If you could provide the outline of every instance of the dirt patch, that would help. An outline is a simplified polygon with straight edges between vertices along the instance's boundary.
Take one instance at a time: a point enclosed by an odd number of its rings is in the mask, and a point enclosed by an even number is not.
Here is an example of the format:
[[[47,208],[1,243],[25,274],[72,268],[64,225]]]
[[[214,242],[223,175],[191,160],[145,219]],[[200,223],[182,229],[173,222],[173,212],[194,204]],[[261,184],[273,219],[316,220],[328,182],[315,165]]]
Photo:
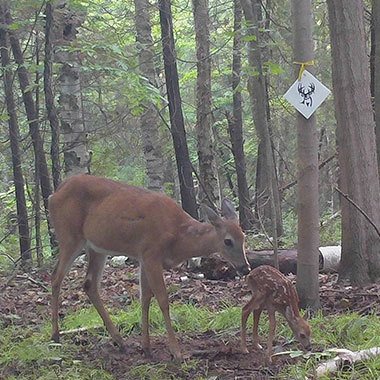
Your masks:
[[[139,379],[138,373],[126,375],[132,367],[142,366],[145,364],[166,366],[165,373],[171,375],[173,379],[194,379],[199,377],[223,379],[269,379],[279,372],[284,365],[294,362],[296,360],[282,359],[278,358],[268,365],[265,360],[264,352],[252,352],[246,355],[240,352],[237,336],[221,336],[211,331],[200,334],[177,334],[185,356],[184,364],[180,365],[172,361],[164,337],[152,337],[152,359],[146,359],[141,350],[139,336],[130,336],[126,341],[126,347],[123,353],[108,340],[92,336],[80,337],[84,345],[79,354],[78,359],[93,363],[109,371],[117,379]],[[190,363],[187,359],[197,359],[196,366],[185,364]]]
[[[140,378],[138,374],[125,376],[133,366],[148,364],[165,364],[174,379],[194,379],[198,376],[221,379],[273,379],[284,365],[293,363],[295,359],[278,358],[270,364],[266,365],[264,353],[255,351],[247,355],[239,353],[239,335],[221,335],[211,331],[200,334],[177,334],[186,358],[197,359],[197,365],[193,367],[189,364],[183,366],[172,363],[165,336],[152,337],[153,359],[149,360],[145,358],[140,347],[140,337],[133,333],[126,341],[126,350],[123,354],[111,342],[108,335],[92,335],[85,332],[63,337],[62,342],[70,340],[82,348],[78,351],[78,360],[93,363],[95,367],[107,369],[117,379],[129,379]],[[3,326],[14,325],[36,328],[50,317],[50,294],[47,289],[50,285],[50,268],[32,272],[28,276],[19,274],[5,287],[9,277],[0,274],[0,321]],[[248,296],[248,291],[243,281],[236,279],[225,281],[220,280],[216,281],[196,278],[196,275],[182,268],[173,270],[165,274],[171,301],[190,302],[199,306],[206,306],[216,311],[221,309],[225,304],[239,306],[243,305]],[[355,311],[361,314],[374,313],[380,314],[380,285],[374,285],[362,288],[337,284],[337,275],[320,275],[320,291],[323,314],[334,314]],[[139,296],[138,279],[138,269],[134,266],[119,267],[115,268],[107,266],[102,280],[102,297],[108,307],[125,308],[127,304]],[[90,305],[88,300],[82,289],[85,270],[83,263],[78,263],[72,268],[64,282],[62,289],[62,306],[60,310],[61,316]]]

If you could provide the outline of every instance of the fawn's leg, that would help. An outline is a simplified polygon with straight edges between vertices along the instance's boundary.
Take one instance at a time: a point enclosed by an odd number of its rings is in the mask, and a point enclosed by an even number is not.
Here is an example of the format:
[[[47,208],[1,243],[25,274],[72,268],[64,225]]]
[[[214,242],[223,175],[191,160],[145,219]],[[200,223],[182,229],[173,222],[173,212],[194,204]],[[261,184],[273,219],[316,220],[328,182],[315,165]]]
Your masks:
[[[275,334],[276,328],[276,324],[275,311],[272,307],[268,308],[269,326],[269,332],[267,348],[267,353],[269,358],[271,357],[273,349],[273,342]]]
[[[262,311],[261,307],[260,309],[254,310],[253,313],[253,345],[255,349],[260,350],[262,349],[262,347],[259,342],[259,338],[258,331],[259,322]]]
[[[248,302],[248,303],[244,305],[242,310],[241,325],[241,349],[243,353],[249,353],[246,342],[246,326],[247,320],[254,307],[255,299],[253,295],[252,297]]]
[[[260,308],[260,306],[265,296],[265,294],[260,292],[254,292],[256,293],[252,293],[252,297],[248,302],[247,304],[243,306],[242,312],[241,325],[241,349],[243,353],[247,353],[249,352],[247,348],[246,341],[246,325],[248,317],[253,310]]]

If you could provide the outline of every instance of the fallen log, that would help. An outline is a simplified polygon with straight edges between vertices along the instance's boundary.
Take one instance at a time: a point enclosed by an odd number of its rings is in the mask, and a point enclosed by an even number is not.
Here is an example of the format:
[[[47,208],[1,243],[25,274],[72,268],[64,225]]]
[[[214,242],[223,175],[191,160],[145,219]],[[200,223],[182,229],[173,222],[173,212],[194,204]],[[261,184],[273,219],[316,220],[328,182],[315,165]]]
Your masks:
[[[375,357],[380,356],[380,347],[374,347],[369,349],[353,352],[349,350],[337,350],[338,355],[332,359],[322,363],[316,368],[315,373],[315,377],[319,378],[328,374],[332,374],[340,370],[345,369],[347,370],[351,368],[354,363],[363,361],[371,359]]]
[[[279,269],[283,274],[287,274],[291,273],[296,274],[297,272],[297,249],[278,249],[278,255]],[[269,265],[274,266],[273,254],[273,250],[267,250],[255,251],[247,250],[247,257],[252,269],[262,265]]]
[[[237,274],[234,268],[228,263],[222,260],[217,256],[200,259],[200,264],[195,264],[190,269],[198,271],[204,274],[207,279],[218,280],[222,280],[233,279]],[[320,247],[319,252],[319,270],[322,271],[333,272],[337,271],[340,260],[340,246],[332,246],[330,247]],[[297,274],[297,249],[280,249],[278,252],[279,270],[284,274]],[[262,265],[269,265],[274,266],[273,254],[273,250],[247,250],[247,257],[252,269]]]
[[[341,251],[341,246],[327,246],[319,248],[319,270],[322,272],[336,272],[340,263]],[[297,249],[281,249],[278,251],[279,269],[283,274],[290,274],[288,273],[297,274]],[[274,266],[273,254],[273,250],[265,250],[257,251],[247,250],[247,256],[252,268],[262,265],[270,265]]]

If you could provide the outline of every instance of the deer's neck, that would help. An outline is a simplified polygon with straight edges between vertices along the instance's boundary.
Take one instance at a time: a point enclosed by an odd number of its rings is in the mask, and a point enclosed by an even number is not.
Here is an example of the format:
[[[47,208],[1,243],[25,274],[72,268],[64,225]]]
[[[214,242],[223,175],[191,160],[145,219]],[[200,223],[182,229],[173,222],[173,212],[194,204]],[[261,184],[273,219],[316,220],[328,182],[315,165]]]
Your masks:
[[[220,250],[220,240],[215,229],[215,227],[207,223],[201,223],[197,221],[192,221],[185,225],[181,226],[181,233],[179,233],[175,243],[173,252],[175,256],[184,260],[194,257],[202,256],[203,257],[208,256]]]
[[[298,321],[298,320],[300,317],[299,309],[298,308],[293,306],[294,305],[290,305],[290,312],[286,313],[286,312],[283,313],[289,325],[293,331],[297,327]]]

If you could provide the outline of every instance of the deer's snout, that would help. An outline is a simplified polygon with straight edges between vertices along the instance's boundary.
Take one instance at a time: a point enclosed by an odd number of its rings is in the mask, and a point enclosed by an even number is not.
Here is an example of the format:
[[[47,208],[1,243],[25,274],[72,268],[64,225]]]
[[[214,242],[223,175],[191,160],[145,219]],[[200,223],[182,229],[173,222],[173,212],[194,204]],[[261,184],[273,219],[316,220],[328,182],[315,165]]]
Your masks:
[[[250,265],[248,264],[246,264],[238,268],[237,269],[238,273],[243,276],[247,275],[251,270]]]
[[[305,350],[307,351],[311,351],[312,345],[311,347],[311,343],[310,343],[303,345]]]

